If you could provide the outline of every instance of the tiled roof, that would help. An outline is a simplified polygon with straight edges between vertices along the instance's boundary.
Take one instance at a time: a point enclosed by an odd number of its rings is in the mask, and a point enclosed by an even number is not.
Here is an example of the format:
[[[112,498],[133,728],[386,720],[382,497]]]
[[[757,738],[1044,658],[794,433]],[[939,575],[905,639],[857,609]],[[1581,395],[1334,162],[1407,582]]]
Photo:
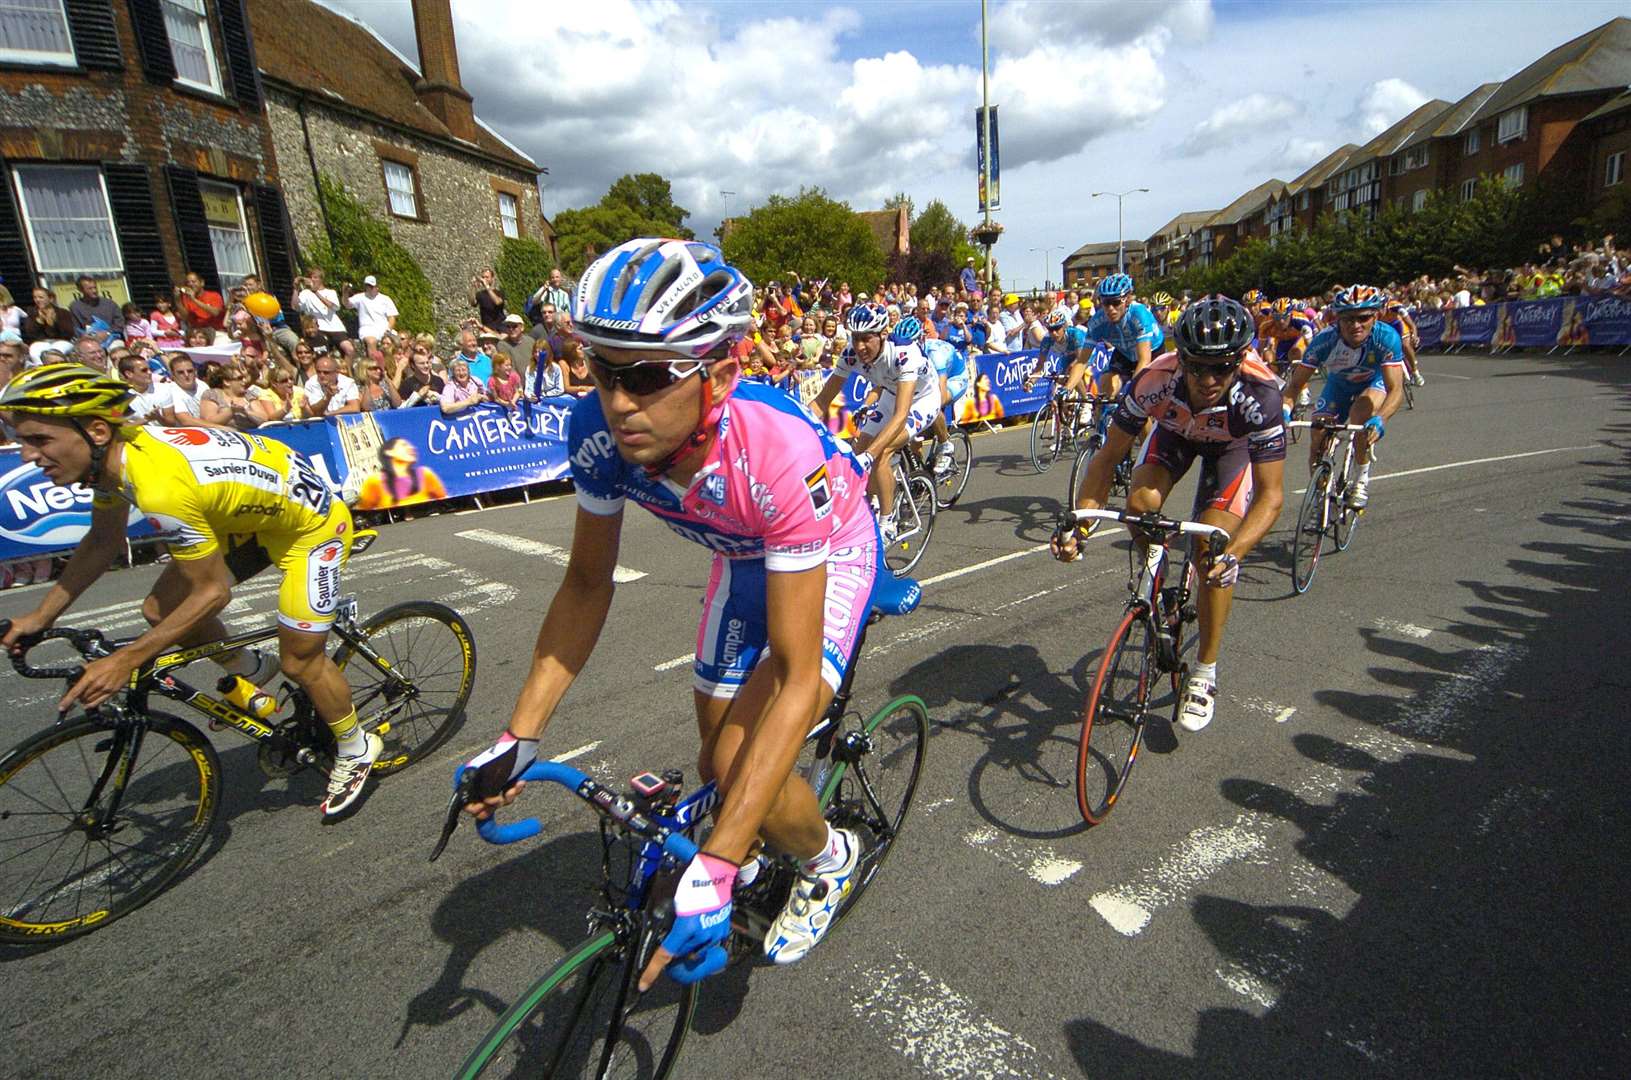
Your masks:
[[[1317,187],[1325,182],[1359,147],[1355,144],[1349,143],[1338,148],[1317,162],[1287,185],[1287,194],[1297,194],[1305,189]]]
[[[1192,231],[1199,228],[1220,211],[1216,210],[1204,210],[1180,213],[1153,233],[1152,237],[1175,235],[1183,231]]]
[[[1631,89],[1607,102],[1582,119],[1582,123],[1631,109]]]
[[[1481,123],[1504,112],[1543,97],[1610,90],[1623,91],[1631,81],[1631,18],[1620,16],[1552,50],[1505,81],[1471,119],[1470,123]]]
[[[1353,153],[1350,158],[1350,164],[1356,164],[1376,158],[1392,156],[1418,129],[1435,127],[1440,117],[1456,108],[1451,103],[1440,99],[1431,99],[1391,125]]]
[[[1255,187],[1232,202],[1207,220],[1207,226],[1222,225],[1233,225],[1265,206],[1271,198],[1283,192],[1287,186],[1283,180],[1271,179]]]
[[[1457,102],[1437,118],[1434,123],[1422,125],[1403,142],[1399,149],[1411,147],[1435,137],[1452,137],[1461,133],[1475,114],[1503,85],[1499,80],[1482,84]]]
[[[1064,266],[1068,268],[1079,261],[1090,262],[1093,257],[1115,257],[1120,246],[1127,258],[1143,257],[1145,244],[1142,240],[1129,240],[1119,244],[1115,242],[1089,243],[1078,248],[1065,259]]]
[[[468,148],[521,170],[537,173],[540,167],[528,157],[477,119],[477,141],[473,144],[461,141],[419,101],[413,87],[420,77],[419,70],[361,22],[311,0],[247,0],[257,61],[265,78],[333,100],[376,117],[388,124]]]

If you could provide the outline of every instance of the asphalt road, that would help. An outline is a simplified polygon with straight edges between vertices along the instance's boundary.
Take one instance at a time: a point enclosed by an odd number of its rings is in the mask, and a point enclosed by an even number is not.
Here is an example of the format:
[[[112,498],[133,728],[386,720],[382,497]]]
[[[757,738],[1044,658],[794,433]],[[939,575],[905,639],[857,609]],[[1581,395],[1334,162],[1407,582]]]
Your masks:
[[[924,782],[899,846],[854,919],[794,969],[740,968],[710,986],[681,1075],[747,1078],[789,1067],[843,1077],[1631,1076],[1627,999],[1628,707],[1626,574],[1631,568],[1631,358],[1429,357],[1429,385],[1391,427],[1355,547],[1325,560],[1309,595],[1290,597],[1288,541],[1297,498],[1244,572],[1221,665],[1219,718],[1202,734],[1154,730],[1122,804],[1104,827],[1082,828],[1070,786],[1079,703],[1125,594],[1126,557],[1117,541],[1099,540],[1070,568],[1041,554],[1068,466],[1033,474],[1022,429],[976,439],[977,471],[961,504],[943,517],[919,576],[928,583],[920,611],[874,628],[857,686],[864,707],[907,689],[925,697],[935,724]],[[426,864],[454,763],[487,742],[506,717],[560,565],[492,542],[496,537],[568,545],[574,504],[562,499],[392,525],[346,580],[367,612],[409,595],[441,598],[465,609],[476,631],[481,667],[467,722],[438,759],[378,785],[359,816],[332,828],[318,822],[319,777],[264,782],[247,742],[216,734],[228,781],[219,828],[200,865],[163,895],[106,930],[53,950],[4,956],[4,1076],[33,1077],[444,1077],[534,976],[579,938],[599,862],[591,815],[562,792],[528,793],[548,832],[523,847],[489,848],[463,829],[440,863]],[[644,575],[621,586],[601,646],[548,733],[545,748],[608,780],[694,760],[688,667],[663,664],[689,652],[707,556],[632,510],[619,562]],[[125,630],[152,568],[112,574],[82,601],[90,622]],[[13,742],[49,721],[48,686],[0,679],[0,741]],[[0,617],[32,606],[34,589],[0,594]],[[232,616],[249,624],[269,607],[264,587]],[[1289,488],[1307,474],[1296,447]]]

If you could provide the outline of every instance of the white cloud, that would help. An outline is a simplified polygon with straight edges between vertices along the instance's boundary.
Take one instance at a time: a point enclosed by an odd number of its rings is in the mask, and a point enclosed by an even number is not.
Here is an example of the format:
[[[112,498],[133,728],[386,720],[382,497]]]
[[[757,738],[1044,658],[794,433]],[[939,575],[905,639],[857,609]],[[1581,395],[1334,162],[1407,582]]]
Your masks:
[[[1324,139],[1293,136],[1264,160],[1263,169],[1268,173],[1281,176],[1289,182],[1335,149],[1337,144]]]
[[[1273,129],[1296,117],[1301,110],[1296,103],[1287,98],[1271,96],[1263,93],[1252,93],[1214,109],[1206,119],[1195,125],[1188,136],[1173,150],[1178,157],[1202,157],[1228,148],[1244,137]]]
[[[1366,140],[1374,137],[1428,100],[1430,96],[1401,78],[1387,78],[1370,84],[1357,100],[1352,119]]]

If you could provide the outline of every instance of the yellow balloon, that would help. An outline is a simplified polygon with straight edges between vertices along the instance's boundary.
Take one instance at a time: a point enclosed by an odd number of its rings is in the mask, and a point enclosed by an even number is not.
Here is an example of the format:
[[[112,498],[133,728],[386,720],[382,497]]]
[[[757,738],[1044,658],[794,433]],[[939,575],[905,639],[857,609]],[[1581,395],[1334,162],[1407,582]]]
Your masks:
[[[280,314],[281,307],[277,299],[270,294],[262,291],[248,294],[243,301],[245,309],[258,318],[269,320],[274,318]]]

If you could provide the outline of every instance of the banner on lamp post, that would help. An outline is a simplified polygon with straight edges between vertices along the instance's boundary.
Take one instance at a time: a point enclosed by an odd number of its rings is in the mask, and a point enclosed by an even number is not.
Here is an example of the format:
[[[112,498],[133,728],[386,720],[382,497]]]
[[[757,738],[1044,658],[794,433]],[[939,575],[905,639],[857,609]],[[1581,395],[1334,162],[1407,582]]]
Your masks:
[[[984,119],[985,108],[976,108],[976,132],[979,208],[981,213],[1000,210],[1000,156],[998,128],[998,106],[990,106],[990,147],[986,146],[986,133]],[[989,191],[987,156],[989,152]]]

